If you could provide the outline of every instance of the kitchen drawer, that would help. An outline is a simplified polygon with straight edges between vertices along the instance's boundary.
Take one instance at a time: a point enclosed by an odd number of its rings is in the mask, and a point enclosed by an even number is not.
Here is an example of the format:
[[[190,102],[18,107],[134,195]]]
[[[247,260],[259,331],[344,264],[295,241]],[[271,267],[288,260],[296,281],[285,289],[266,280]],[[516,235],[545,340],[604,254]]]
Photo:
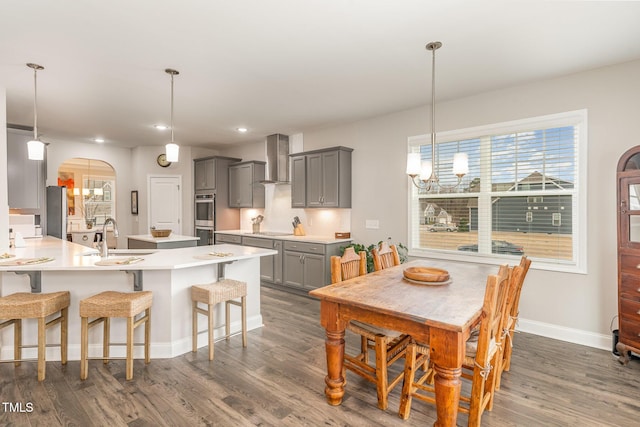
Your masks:
[[[625,317],[621,317],[619,335],[619,341],[625,344],[636,348],[640,348],[640,322],[633,321]]]
[[[622,298],[640,302],[640,274],[635,275],[627,273],[621,273],[620,297]]]
[[[220,234],[216,233],[215,237],[216,243],[225,243],[238,244],[242,244],[242,236],[237,235],[225,234]]]
[[[638,267],[640,264],[640,256],[636,256],[624,254],[620,255],[621,271],[631,274],[640,274],[640,270]]]
[[[273,249],[273,240],[271,239],[252,237],[242,236],[242,244],[247,246],[258,247],[262,248]]]
[[[325,245],[313,243],[303,242],[289,241],[285,241],[285,250],[302,252],[309,253],[321,254],[325,254]]]
[[[621,298],[620,301],[620,317],[633,321],[640,323],[640,302]]]

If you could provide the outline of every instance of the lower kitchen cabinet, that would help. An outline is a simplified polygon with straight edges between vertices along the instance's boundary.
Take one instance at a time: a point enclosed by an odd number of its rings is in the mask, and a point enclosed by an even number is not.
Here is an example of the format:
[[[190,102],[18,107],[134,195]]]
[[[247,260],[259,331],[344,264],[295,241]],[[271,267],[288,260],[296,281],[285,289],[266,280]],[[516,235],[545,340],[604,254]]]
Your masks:
[[[277,250],[278,254],[270,256],[265,256],[260,258],[260,277],[262,281],[278,284],[282,284],[282,241],[270,239],[247,236],[242,236],[242,245],[247,246],[271,249]]]
[[[327,244],[293,241],[284,241],[284,276],[283,285],[305,291],[318,288],[330,284],[331,277],[330,264],[331,255],[340,255],[340,247],[345,246],[350,242]]]
[[[215,233],[216,244],[236,244],[277,250],[277,255],[260,257],[260,281],[266,285],[275,285],[279,288],[294,291],[305,294],[310,290],[325,286],[331,283],[330,258],[334,255],[340,255],[340,248],[349,244],[349,241],[342,241],[338,243],[316,243],[297,240],[291,240],[250,235]]]

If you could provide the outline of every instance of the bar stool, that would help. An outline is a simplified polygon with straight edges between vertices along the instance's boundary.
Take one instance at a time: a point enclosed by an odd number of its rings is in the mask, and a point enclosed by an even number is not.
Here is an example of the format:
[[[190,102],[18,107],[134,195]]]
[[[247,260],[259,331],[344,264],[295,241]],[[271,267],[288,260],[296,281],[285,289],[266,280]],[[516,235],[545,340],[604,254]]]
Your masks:
[[[65,291],[49,293],[16,293],[0,298],[0,319],[10,319],[0,323],[0,330],[12,324],[14,325],[14,366],[20,366],[20,362],[38,360],[38,381],[45,380],[46,366],[45,354],[46,350],[46,330],[59,323],[61,324],[61,340],[59,345],[61,354],[61,362],[64,366],[67,362],[68,334],[68,308],[70,304],[70,291]],[[38,345],[22,345],[22,319],[38,319]],[[38,347],[38,359],[22,359],[22,348],[33,348]],[[60,311],[60,316],[47,322],[46,317],[52,315]],[[9,359],[1,362],[11,362]],[[54,344],[50,346],[59,346]]]
[[[193,285],[191,289],[191,293],[193,309],[192,314],[192,351],[197,353],[197,344],[198,330],[197,315],[202,314],[208,317],[208,338],[209,360],[213,360],[214,356],[214,343],[213,339],[214,329],[214,305],[218,303],[225,302],[225,339],[229,340],[230,334],[230,305],[241,306],[242,330],[242,337],[243,347],[247,347],[246,306],[246,302],[247,286],[246,282],[238,281],[230,279],[223,279],[213,283],[200,285]],[[198,303],[207,304],[207,310],[198,307]],[[232,300],[237,298],[241,298],[241,302]]]
[[[152,299],[152,291],[144,291],[128,293],[111,291],[105,291],[80,301],[81,333],[81,352],[80,377],[83,381],[88,375],[88,332],[91,327],[103,322],[103,363],[105,364],[111,359],[117,359],[109,357],[109,346],[114,345],[123,345],[110,342],[110,317],[127,318],[126,365],[126,380],[133,379],[133,338],[134,330],[143,323],[145,324],[144,342],[145,364],[150,362],[149,348],[150,342],[150,322]],[[135,316],[143,312],[146,313],[136,321]],[[89,317],[96,317],[93,321],[89,322]]]

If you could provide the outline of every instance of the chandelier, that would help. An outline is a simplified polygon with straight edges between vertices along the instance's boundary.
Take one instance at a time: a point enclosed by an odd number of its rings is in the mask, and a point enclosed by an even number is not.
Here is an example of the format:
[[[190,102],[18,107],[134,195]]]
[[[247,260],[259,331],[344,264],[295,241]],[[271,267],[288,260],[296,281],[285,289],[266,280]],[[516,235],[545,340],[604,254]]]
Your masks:
[[[431,161],[427,160],[422,160],[421,153],[409,153],[407,159],[407,167],[406,171],[415,186],[420,189],[430,192],[434,192],[442,190],[448,191],[452,191],[459,186],[463,178],[468,172],[468,157],[466,153],[455,153],[453,160],[453,174],[458,177],[458,183],[452,186],[445,186],[440,183],[434,167],[436,163],[436,143],[435,120],[435,51],[442,46],[441,42],[437,41],[426,44],[426,49],[432,52],[432,106],[431,110],[432,116],[431,121],[432,125],[431,140]]]

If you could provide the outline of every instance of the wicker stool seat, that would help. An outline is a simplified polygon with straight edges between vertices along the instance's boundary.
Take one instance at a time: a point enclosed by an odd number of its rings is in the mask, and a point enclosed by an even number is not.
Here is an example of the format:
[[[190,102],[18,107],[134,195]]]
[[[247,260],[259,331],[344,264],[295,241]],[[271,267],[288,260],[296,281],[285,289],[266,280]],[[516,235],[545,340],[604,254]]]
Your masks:
[[[0,329],[14,324],[14,360],[15,366],[19,366],[21,361],[33,360],[35,359],[22,359],[22,348],[37,347],[33,345],[22,345],[22,319],[38,319],[38,341],[37,345],[38,351],[38,381],[44,381],[46,372],[46,362],[45,358],[46,348],[46,330],[59,323],[61,324],[61,338],[60,342],[61,360],[62,365],[67,364],[68,332],[68,308],[70,304],[70,291],[65,291],[50,293],[16,293],[0,298],[0,319],[5,319],[0,325]],[[59,316],[47,322],[46,317],[60,312]]]
[[[200,285],[193,285],[191,289],[192,304],[193,308],[192,315],[193,322],[192,327],[192,351],[197,352],[197,344],[198,330],[197,315],[202,314],[208,317],[208,338],[209,360],[213,360],[214,356],[214,343],[213,339],[214,329],[214,305],[225,301],[225,339],[229,339],[230,335],[230,305],[241,306],[242,336],[243,347],[247,347],[246,305],[247,285],[245,282],[229,279],[223,279],[213,283]],[[208,309],[198,308],[198,303],[206,304]],[[241,298],[240,302],[232,300]]]
[[[111,291],[105,291],[80,301],[79,309],[81,320],[81,353],[80,376],[83,381],[88,375],[88,332],[90,328],[103,322],[103,363],[107,363],[110,359],[109,354],[109,347],[116,344],[110,342],[110,317],[127,318],[126,367],[126,380],[133,379],[133,338],[134,330],[143,323],[145,324],[144,343],[145,361],[147,365],[150,361],[149,347],[150,343],[150,326],[152,299],[153,295],[150,291],[127,293]],[[135,316],[144,312],[143,316],[136,320]],[[97,318],[90,322],[88,318]]]

